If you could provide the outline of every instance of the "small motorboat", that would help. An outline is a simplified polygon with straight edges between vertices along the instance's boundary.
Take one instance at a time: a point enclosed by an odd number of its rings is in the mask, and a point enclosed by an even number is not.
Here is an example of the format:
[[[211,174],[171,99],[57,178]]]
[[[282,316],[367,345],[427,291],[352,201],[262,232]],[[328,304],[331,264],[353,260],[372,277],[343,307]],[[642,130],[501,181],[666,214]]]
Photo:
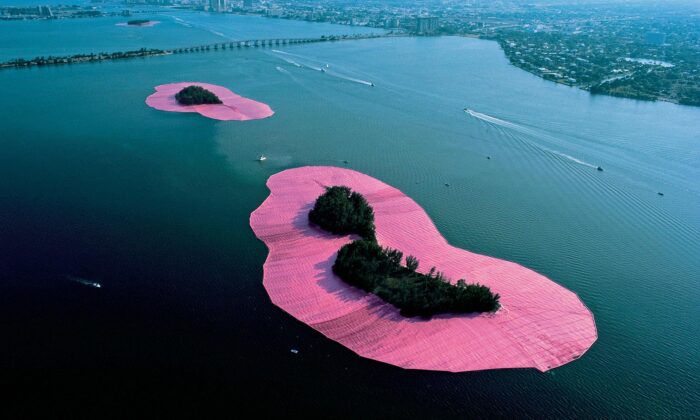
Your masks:
[[[292,352],[290,353],[297,354],[300,352],[296,349],[292,348],[290,351]]]
[[[262,154],[258,157],[257,161],[261,162],[267,160],[267,157],[263,154]]]
[[[604,171],[602,167],[600,166],[598,166],[597,169],[597,171],[601,171],[600,172]]]
[[[320,71],[325,73],[326,72],[325,68],[321,68]]]
[[[88,286],[95,288],[101,288],[101,284],[97,282],[78,277],[70,276],[71,275],[67,276],[68,281],[69,280],[83,285]]]
[[[372,82],[370,82],[370,86],[373,87],[376,85]]]
[[[656,193],[660,196],[664,196],[664,193],[662,192],[658,192]]]

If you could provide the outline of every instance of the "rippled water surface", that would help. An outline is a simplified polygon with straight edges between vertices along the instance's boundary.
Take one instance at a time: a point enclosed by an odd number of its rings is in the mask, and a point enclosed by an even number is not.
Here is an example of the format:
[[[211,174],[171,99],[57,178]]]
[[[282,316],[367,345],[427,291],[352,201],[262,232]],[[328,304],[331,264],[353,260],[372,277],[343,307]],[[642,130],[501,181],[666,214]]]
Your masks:
[[[700,109],[598,96],[544,81],[510,66],[496,43],[464,38],[399,38],[190,54],[140,60],[0,72],[3,96],[0,166],[0,296],[4,343],[0,365],[13,380],[53,392],[75,382],[99,402],[136,385],[151,399],[175,408],[190,401],[215,401],[235,413],[241,401],[252,408],[285,412],[397,416],[686,416],[700,412],[700,344],[698,276],[700,269]],[[260,282],[267,249],[251,233],[247,217],[269,194],[264,181],[274,172],[303,165],[341,165],[356,169],[398,187],[424,207],[446,238],[457,246],[517,262],[541,272],[579,294],[595,315],[600,338],[583,358],[546,374],[531,370],[507,370],[453,374],[402,370],[360,358],[292,319],[271,304]],[[219,84],[269,105],[277,112],[271,119],[246,122],[219,122],[192,115],[158,112],[143,104],[155,85],[188,80]],[[99,289],[69,279],[73,277],[100,283]],[[261,164],[254,159],[263,152],[269,159]]]

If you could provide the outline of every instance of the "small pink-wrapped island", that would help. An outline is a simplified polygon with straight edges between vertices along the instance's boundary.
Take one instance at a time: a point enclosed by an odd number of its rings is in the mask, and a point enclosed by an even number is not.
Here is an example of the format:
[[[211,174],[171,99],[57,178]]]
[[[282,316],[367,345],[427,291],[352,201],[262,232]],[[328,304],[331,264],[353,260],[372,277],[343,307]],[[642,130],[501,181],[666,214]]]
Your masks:
[[[115,24],[116,26],[129,27],[151,27],[161,23],[160,21],[150,20],[146,21],[144,21],[139,23],[131,24],[127,22],[122,22]]]
[[[269,117],[274,114],[271,108],[266,104],[249,99],[236,94],[225,87],[205,83],[191,82],[176,83],[160,85],[155,87],[156,92],[146,98],[146,105],[159,110],[173,112],[196,112],[206,117],[223,121],[236,120],[240,121],[261,119]],[[214,93],[223,103],[219,104],[181,105],[174,96],[187,86],[199,86]]]
[[[270,249],[264,265],[263,284],[274,304],[331,339],[340,343],[361,356],[404,368],[456,372],[506,368],[534,368],[545,372],[581,357],[598,338],[593,316],[577,295],[545,277],[518,264],[456,248],[447,243],[423,209],[399,190],[360,172],[334,167],[302,167],[275,174],[266,182],[272,194],[251,214],[250,224],[254,232]],[[484,284],[500,295],[501,308],[496,313],[439,315],[428,319],[403,317],[396,308],[377,297],[349,285],[333,274],[332,269],[339,248],[357,237],[333,235],[309,224],[308,213],[326,186],[344,185],[362,194],[374,209],[377,240],[380,245],[397,249],[420,260],[419,271],[425,272],[433,265],[453,281],[463,278],[468,282]]]

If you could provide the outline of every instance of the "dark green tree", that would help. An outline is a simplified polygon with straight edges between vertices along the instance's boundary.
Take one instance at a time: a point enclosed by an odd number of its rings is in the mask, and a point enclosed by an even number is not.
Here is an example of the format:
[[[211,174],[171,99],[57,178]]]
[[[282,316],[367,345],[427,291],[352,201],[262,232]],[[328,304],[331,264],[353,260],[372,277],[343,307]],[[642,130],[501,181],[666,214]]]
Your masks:
[[[330,232],[343,235],[352,234],[357,234],[366,239],[375,240],[374,214],[372,209],[362,195],[344,186],[333,186],[327,188],[325,193],[316,200],[314,207],[309,214],[309,221]]]
[[[192,85],[184,88],[175,95],[176,100],[183,105],[213,104],[221,104],[222,102],[215,94],[210,91],[199,86]]]

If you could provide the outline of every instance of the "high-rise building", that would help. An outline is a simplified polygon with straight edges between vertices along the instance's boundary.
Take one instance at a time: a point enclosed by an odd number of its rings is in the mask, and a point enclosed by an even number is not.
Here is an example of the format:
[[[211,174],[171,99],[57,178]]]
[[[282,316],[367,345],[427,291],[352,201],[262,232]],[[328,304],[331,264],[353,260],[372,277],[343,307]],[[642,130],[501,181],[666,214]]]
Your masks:
[[[435,32],[438,28],[438,17],[416,17],[416,32],[420,34],[430,34]]]
[[[400,26],[400,20],[397,18],[389,18],[384,20],[384,28],[389,29],[399,28]]]
[[[252,9],[253,7],[253,0],[243,0],[243,7],[246,9]]]
[[[228,4],[228,0],[210,0],[209,7],[210,11],[217,12],[219,13],[227,11],[229,9]]]
[[[39,12],[40,16],[49,17],[53,17],[53,14],[51,8],[47,5],[45,6],[39,6]]]

